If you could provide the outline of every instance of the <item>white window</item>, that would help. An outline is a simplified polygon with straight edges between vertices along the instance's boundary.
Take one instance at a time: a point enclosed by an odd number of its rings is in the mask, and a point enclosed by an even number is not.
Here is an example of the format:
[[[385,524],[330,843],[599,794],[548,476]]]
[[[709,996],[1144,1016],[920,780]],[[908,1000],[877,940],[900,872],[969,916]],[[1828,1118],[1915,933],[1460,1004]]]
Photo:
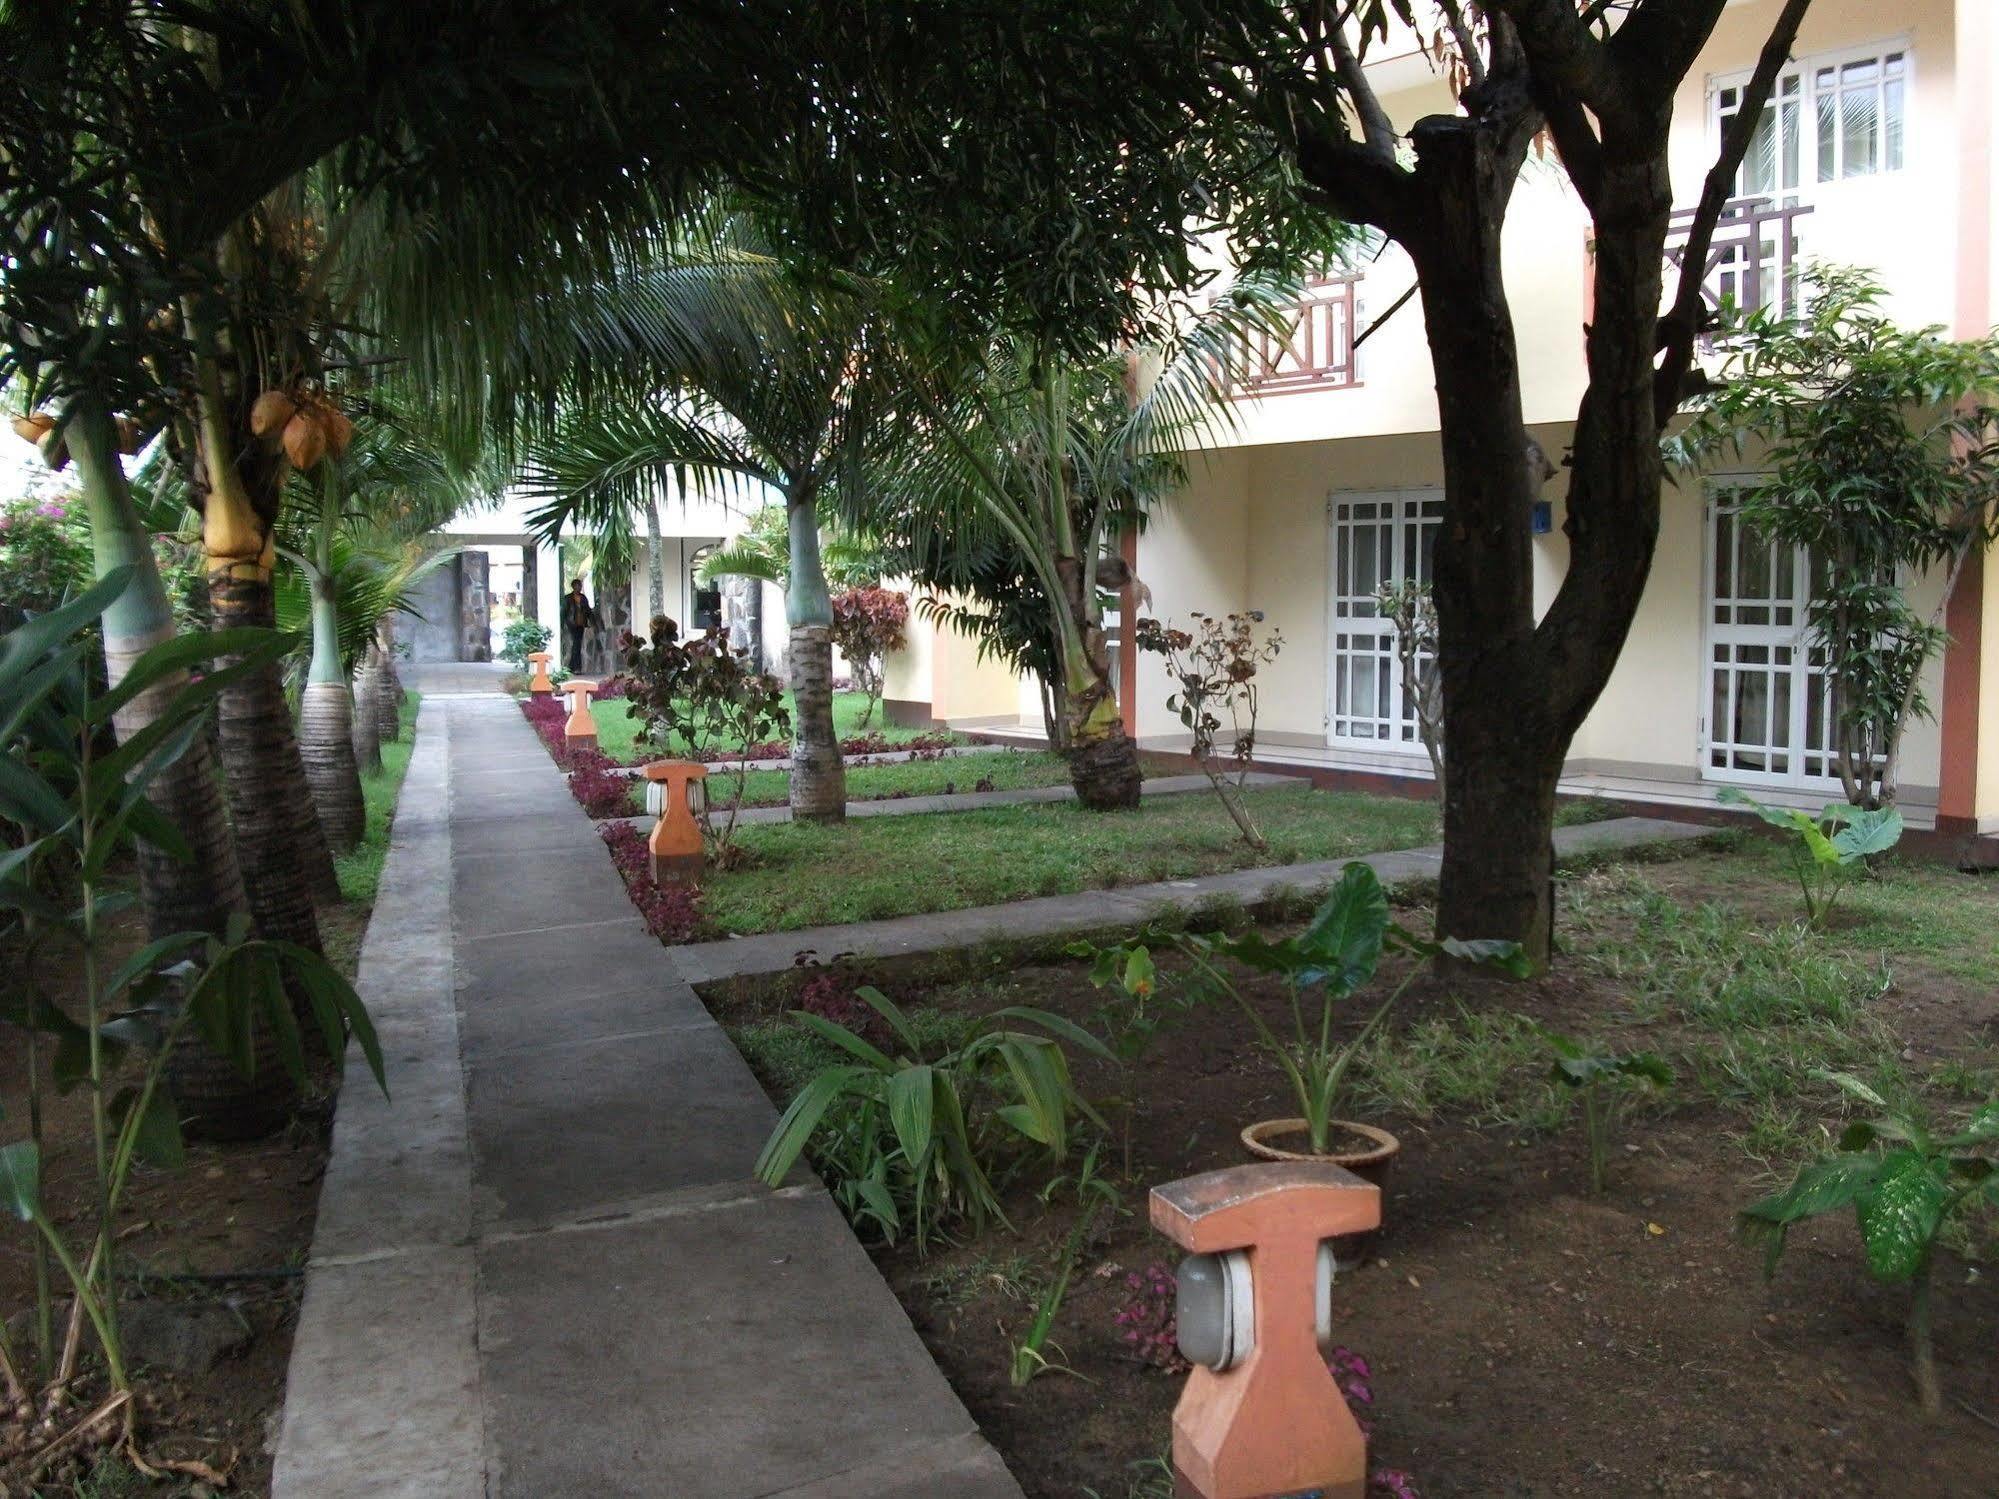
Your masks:
[[[1710,488],[1705,594],[1709,681],[1704,724],[1704,768],[1708,778],[1814,787],[1835,784],[1833,694],[1820,654],[1812,644],[1808,615],[1813,586],[1812,563],[1805,550],[1771,542],[1743,522],[1739,507],[1740,486],[1721,481]]]
[[[1736,196],[1782,198],[1806,185],[1901,169],[1904,163],[1909,59],[1905,49],[1872,48],[1861,52],[1831,55],[1794,64],[1779,75],[1737,175]],[[1746,74],[1721,83],[1713,93],[1716,134],[1739,111]]]
[[[1383,586],[1406,580],[1430,582],[1436,537],[1441,525],[1443,498],[1437,489],[1336,496],[1331,504],[1332,560],[1328,736],[1331,741],[1422,745],[1413,700],[1402,690],[1394,626],[1381,617],[1376,595]],[[1419,663],[1425,670],[1435,668],[1427,659]]]

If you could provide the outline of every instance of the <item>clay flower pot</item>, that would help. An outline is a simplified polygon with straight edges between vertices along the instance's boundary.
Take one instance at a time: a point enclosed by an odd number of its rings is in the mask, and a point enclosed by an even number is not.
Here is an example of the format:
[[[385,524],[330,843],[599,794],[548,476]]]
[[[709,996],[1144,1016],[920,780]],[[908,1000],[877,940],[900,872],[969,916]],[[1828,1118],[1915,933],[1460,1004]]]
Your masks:
[[[1250,1154],[1268,1161],[1317,1161],[1338,1165],[1380,1188],[1385,1202],[1388,1173],[1401,1147],[1398,1137],[1377,1127],[1344,1120],[1330,1121],[1334,1141],[1359,1147],[1319,1154],[1309,1151],[1308,1122],[1301,1117],[1260,1121],[1242,1129],[1240,1139]],[[1336,1240],[1335,1265],[1342,1271],[1356,1269],[1369,1257],[1378,1235],[1378,1230]],[[1303,1148],[1291,1150],[1275,1142],[1287,1140]]]

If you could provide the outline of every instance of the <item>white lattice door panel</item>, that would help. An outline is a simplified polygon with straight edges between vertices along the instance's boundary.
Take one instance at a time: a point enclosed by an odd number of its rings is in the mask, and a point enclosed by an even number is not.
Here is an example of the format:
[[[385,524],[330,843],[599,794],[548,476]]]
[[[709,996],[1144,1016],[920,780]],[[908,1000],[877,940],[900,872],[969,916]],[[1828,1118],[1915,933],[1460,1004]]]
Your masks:
[[[1328,742],[1421,745],[1414,700],[1402,688],[1395,627],[1381,615],[1376,595],[1383,586],[1407,580],[1428,583],[1444,503],[1439,490],[1429,489],[1338,495],[1329,502],[1332,577],[1330,582]],[[1434,670],[1434,663],[1426,654],[1419,664],[1424,671]]]

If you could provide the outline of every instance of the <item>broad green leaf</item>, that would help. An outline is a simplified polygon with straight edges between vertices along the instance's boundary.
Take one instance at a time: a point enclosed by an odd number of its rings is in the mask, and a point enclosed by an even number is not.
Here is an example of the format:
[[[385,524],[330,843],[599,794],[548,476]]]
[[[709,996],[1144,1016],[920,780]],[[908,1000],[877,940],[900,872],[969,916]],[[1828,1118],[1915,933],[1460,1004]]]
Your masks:
[[[1751,797],[1738,787],[1721,787],[1716,794],[1717,802],[1746,807],[1768,824],[1793,832],[1798,831],[1801,816],[1808,824],[1811,819],[1793,809],[1769,807]]]
[[[1745,1208],[1741,1216],[1781,1224],[1796,1222],[1849,1205],[1873,1182],[1882,1164],[1879,1158],[1869,1155],[1839,1154],[1804,1166],[1788,1187]]]
[[[859,986],[855,994],[883,1017],[902,1046],[906,1048],[911,1059],[921,1059],[921,1042],[904,1012],[879,990],[871,986]]]
[[[1899,810],[1892,806],[1878,809],[1856,809],[1848,822],[1834,837],[1832,841],[1843,862],[1850,863],[1891,848],[1900,840],[1904,829],[1903,819]]]
[[[996,1022],[1019,1020],[1036,1025],[1085,1052],[1106,1061],[1116,1061],[1115,1056],[1105,1045],[1088,1031],[1059,1015],[1036,1007],[1012,1006],[995,1012],[992,1018]]]
[[[162,1168],[177,1169],[185,1164],[185,1153],[178,1113],[171,1097],[163,1086],[153,1092],[142,1115],[133,1124],[133,1148],[139,1159]],[[140,1089],[127,1087],[114,1096],[111,1106],[113,1116],[123,1129],[127,1114],[137,1105]]]
[[[1871,1272],[1881,1281],[1904,1281],[1914,1276],[1925,1264],[1951,1198],[1951,1189],[1935,1161],[1916,1150],[1903,1150],[1883,1158],[1873,1183],[1857,1196],[1855,1205]]]
[[[37,1147],[32,1140],[21,1140],[0,1148],[0,1206],[5,1206],[24,1222],[32,1221],[39,1211],[39,1159]]]
[[[204,933],[190,931],[171,934],[148,943],[129,958],[104,982],[100,992],[100,1003],[109,1009],[127,987],[164,964],[167,958],[181,956],[204,940]]]
[[[74,816],[71,805],[43,779],[10,755],[0,755],[0,817],[23,825],[36,834],[52,834],[64,828]]]
[[[1386,893],[1372,866],[1358,862],[1349,864],[1328,899],[1318,908],[1298,944],[1303,952],[1325,971],[1327,986],[1336,997],[1352,993],[1371,978],[1379,962],[1389,919]]]
[[[891,1125],[905,1154],[912,1163],[926,1160],[932,1148],[932,1135],[935,1070],[929,1065],[920,1063],[898,1070],[889,1080],[887,1087],[887,1104]]]
[[[864,1069],[847,1064],[827,1068],[811,1079],[792,1100],[761,1149],[753,1168],[756,1178],[773,1187],[780,1186],[832,1104],[868,1073]]]
[[[803,1011],[792,1011],[793,1017],[800,1025],[880,1072],[891,1075],[896,1069],[895,1061],[856,1033],[825,1017]]]
[[[1447,936],[1436,945],[1443,954],[1461,961],[1497,968],[1515,977],[1529,977],[1532,972],[1532,964],[1519,942],[1503,939],[1461,939]]]
[[[43,702],[74,676],[85,654],[85,643],[78,640],[47,656],[8,690],[6,715],[0,722],[0,744],[14,744],[30,718],[36,716]],[[50,719],[38,719],[38,723],[51,727]],[[60,733],[60,721],[56,721],[52,725]]]
[[[1887,1100],[1875,1089],[1851,1073],[1818,1069],[1811,1074],[1816,1078],[1832,1084],[1849,1095],[1885,1113],[1891,1110]]]
[[[1974,1112],[1961,1131],[1942,1142],[1942,1148],[1955,1150],[1999,1140],[1999,1099],[1994,1099]]]
[[[1617,1059],[1616,1064],[1618,1071],[1628,1076],[1638,1077],[1661,1088],[1670,1087],[1674,1080],[1674,1071],[1662,1058],[1652,1053],[1629,1053]]]
[[[0,639],[0,700],[12,701],[12,694],[34,665],[64,640],[90,624],[125,590],[134,575],[134,567],[126,566],[114,570],[76,598],[55,609],[29,620]]]
[[[107,722],[130,701],[175,671],[184,671],[193,665],[231,655],[249,655],[261,662],[286,652],[296,638],[267,628],[247,627],[177,635],[150,648],[131,664],[121,682],[92,702],[88,721],[98,726]]]

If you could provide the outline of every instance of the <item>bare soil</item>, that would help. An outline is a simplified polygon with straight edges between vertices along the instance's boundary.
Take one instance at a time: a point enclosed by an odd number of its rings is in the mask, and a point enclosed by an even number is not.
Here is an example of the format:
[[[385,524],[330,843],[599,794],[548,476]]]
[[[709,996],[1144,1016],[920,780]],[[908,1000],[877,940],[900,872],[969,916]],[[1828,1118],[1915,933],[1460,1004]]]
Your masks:
[[[1366,1116],[1403,1141],[1385,1192],[1386,1225],[1364,1266],[1335,1285],[1335,1335],[1373,1365],[1372,1465],[1408,1471],[1424,1496],[1755,1496],[1759,1499],[1995,1499],[1999,1482],[1999,1270],[1943,1254],[1937,1269],[1937,1350],[1951,1407],[1934,1427],[1917,1412],[1903,1354],[1904,1291],[1867,1277],[1850,1213],[1799,1229],[1773,1280],[1763,1280],[1760,1251],[1737,1240],[1734,1215],[1775,1181],[1734,1139],[1745,1121],[1686,1086],[1663,1111],[1626,1126],[1605,1195],[1590,1194],[1579,1117],[1550,1134],[1437,1117]],[[1126,1277],[1174,1255],[1145,1225],[1145,1186],[1247,1159],[1236,1133],[1249,1122],[1296,1112],[1235,1014],[1212,1008],[1160,1042],[1144,1060],[1125,1208],[1088,1246],[1053,1333],[1068,1373],[1048,1373],[1018,1390],[1007,1379],[1012,1347],[1035,1314],[1018,1281],[1044,1284],[1079,1208],[1065,1189],[1046,1207],[1034,1195],[1046,1172],[1022,1174],[1006,1196],[1013,1226],[920,1257],[907,1245],[878,1250],[879,1262],[935,1356],[1032,1499],[1157,1495],[1140,1466],[1164,1452],[1181,1380],[1138,1359],[1115,1318],[1133,1297]],[[1999,994],[1903,961],[1876,1009],[1920,1066],[1954,1059],[1989,1069],[1999,1057]],[[1537,983],[1419,979],[1394,1023],[1481,1009],[1516,1011],[1558,1030],[1616,1036],[1604,1019],[1624,1009],[1617,988],[1574,961]],[[967,1009],[1034,1003],[1087,1023],[1098,1000],[1079,963],[1047,963],[974,985],[884,981],[899,1003]],[[716,1002],[730,1021],[771,1014],[780,1002],[736,993]],[[1658,883],[1694,895],[1698,872],[1663,868]],[[1655,1027],[1622,1040],[1670,1051],[1676,1038]],[[1112,1092],[1110,1076],[1083,1068],[1085,1090]],[[1767,895],[1773,921],[1794,914],[1774,885]]]
[[[148,1370],[141,1383],[140,1449],[152,1456],[197,1461],[229,1474],[231,1494],[267,1495],[291,1344],[330,1135],[333,1077],[329,1068],[316,1078],[298,1118],[277,1137],[231,1146],[189,1142],[187,1165],[173,1172],[137,1164],[122,1204],[119,1267],[129,1297],[211,1301],[234,1310],[249,1330],[248,1342],[200,1377]],[[43,1197],[71,1243],[88,1243],[92,1213],[92,1150],[87,1093],[55,1094],[44,1069]],[[182,1478],[148,1483],[132,1474],[115,1490],[90,1477],[91,1455],[42,1474],[32,1492],[44,1496],[90,1493],[183,1495],[207,1491]],[[26,1047],[20,1032],[0,1026],[0,1129],[9,1140],[27,1133]],[[11,1220],[0,1231],[0,1315],[15,1316],[35,1302],[34,1267],[25,1231]],[[327,953],[350,974],[367,919],[366,908],[344,906],[319,913]],[[81,989],[73,953],[46,954],[36,975],[49,996],[78,1013]],[[144,933],[136,911],[118,917],[109,940],[114,961],[140,946]]]

